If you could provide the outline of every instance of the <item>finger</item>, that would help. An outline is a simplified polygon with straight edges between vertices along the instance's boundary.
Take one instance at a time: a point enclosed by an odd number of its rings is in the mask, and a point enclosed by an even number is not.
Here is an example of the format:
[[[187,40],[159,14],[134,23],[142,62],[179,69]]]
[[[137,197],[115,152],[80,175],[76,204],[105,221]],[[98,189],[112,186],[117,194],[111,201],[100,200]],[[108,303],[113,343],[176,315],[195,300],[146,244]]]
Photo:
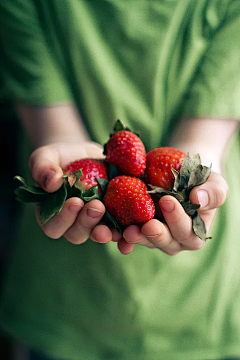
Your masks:
[[[151,242],[152,246],[150,247],[158,248],[169,255],[175,255],[182,251],[182,247],[180,243],[173,238],[171,233],[166,225],[160,222],[156,219],[153,219],[143,225],[141,231],[149,242]]]
[[[149,241],[141,231],[140,227],[136,225],[131,225],[125,229],[123,233],[123,237],[126,242],[130,244],[138,244],[143,246],[152,247],[150,248],[154,247],[150,240]]]
[[[31,172],[33,178],[36,182],[38,184],[44,189],[49,192],[53,192],[59,189],[63,182],[63,177],[62,179],[63,174],[62,169],[59,164],[59,158],[58,153],[53,147],[43,146],[32,153],[29,160],[29,164]]]
[[[47,236],[54,239],[60,238],[74,223],[78,215],[82,209],[84,205],[84,203],[81,199],[77,198],[71,198],[66,201],[60,213],[52,218],[45,224],[41,226],[40,212],[40,208],[36,208],[36,214],[37,220],[42,229]]]
[[[118,248],[121,253],[125,255],[129,254],[130,253],[134,250],[135,246],[135,244],[126,242],[123,238],[118,241]]]
[[[105,211],[105,207],[104,207],[103,203],[98,200],[92,200],[84,206],[82,210],[79,214],[74,224],[68,229],[64,235],[67,240],[74,244],[80,244],[84,242],[89,238],[91,233],[92,233],[93,229],[98,223],[102,217]]]
[[[182,245],[185,249],[192,250],[196,250],[202,248],[204,244],[204,242],[194,234],[192,226],[192,220],[185,212],[183,208],[179,202],[173,197],[168,195],[162,197],[159,202],[160,207],[168,227],[173,238]]]
[[[94,142],[84,142],[86,143],[76,144],[77,143],[71,144],[61,143],[53,144],[50,146],[57,150],[59,157],[60,164],[63,168],[71,162],[77,160],[84,158],[89,158],[102,159],[106,157],[103,154],[103,147],[100,145]]]
[[[112,234],[112,241],[117,242],[122,238],[121,234],[120,233],[117,229],[113,228],[112,230],[111,228]]]
[[[100,159],[104,159],[105,157],[105,155],[103,155],[103,147],[99,144],[95,142],[89,142],[85,144],[86,157]]]
[[[170,255],[175,255],[181,251],[182,249],[181,245],[173,238],[167,226],[156,219],[152,219],[143,225],[141,229],[137,226],[131,226],[126,229],[123,234],[126,241],[131,244],[137,244],[151,248],[157,248]]]
[[[196,187],[191,191],[190,196],[190,201],[193,203],[197,203],[201,205],[200,212],[204,210],[204,211],[217,208],[222,205],[225,201],[227,197],[228,190],[228,186],[224,178],[220,175],[216,173],[212,173],[207,182],[200,186]]]
[[[91,240],[92,240],[99,243],[106,243],[111,241],[112,239],[112,233],[110,229],[105,225],[104,225],[101,224],[94,227],[93,230],[90,235]]]

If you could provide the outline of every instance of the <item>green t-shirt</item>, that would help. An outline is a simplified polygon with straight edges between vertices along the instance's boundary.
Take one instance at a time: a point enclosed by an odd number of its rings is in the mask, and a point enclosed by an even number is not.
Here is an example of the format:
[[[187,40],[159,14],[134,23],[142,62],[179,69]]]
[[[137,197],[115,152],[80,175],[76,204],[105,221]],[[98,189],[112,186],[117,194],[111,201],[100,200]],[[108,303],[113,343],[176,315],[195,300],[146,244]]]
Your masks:
[[[240,119],[240,2],[232,0],[141,0],[116,1],[44,0],[0,0],[0,22],[2,54],[0,62],[5,96],[14,101],[21,100],[32,105],[49,105],[70,102],[75,103],[93,140],[104,143],[117,117],[134,130],[140,130],[145,144],[150,148],[167,144],[170,132],[183,116]],[[240,355],[240,229],[238,225],[240,193],[239,179],[240,173],[240,139],[236,136],[226,157],[225,170],[230,189],[226,203],[219,209],[211,231],[212,239],[199,252],[187,251],[171,257],[159,251],[139,246],[127,257],[120,254],[115,243],[100,244],[89,241],[79,246],[72,245],[64,239],[53,240],[44,235],[36,223],[32,206],[24,206],[19,231],[1,297],[1,325],[5,331],[28,346],[56,358],[74,360],[86,359],[91,360],[207,360]],[[30,146],[21,157],[21,165],[26,168]]]

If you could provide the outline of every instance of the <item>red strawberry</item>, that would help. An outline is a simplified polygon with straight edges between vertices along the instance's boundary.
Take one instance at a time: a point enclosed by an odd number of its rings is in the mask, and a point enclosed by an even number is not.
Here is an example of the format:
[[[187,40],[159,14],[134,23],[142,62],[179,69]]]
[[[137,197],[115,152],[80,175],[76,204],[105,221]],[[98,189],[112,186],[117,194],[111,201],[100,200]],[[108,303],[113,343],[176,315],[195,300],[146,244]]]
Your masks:
[[[174,182],[174,177],[172,173],[171,168],[173,168],[178,171],[180,170],[183,160],[186,156],[185,153],[177,149],[170,147],[160,147],[152,150],[147,153],[146,168],[146,180],[147,184],[149,184],[160,187],[166,190],[171,190],[173,186]]]
[[[124,127],[120,121],[118,121],[115,127],[115,131],[105,145],[104,154],[106,155],[106,159],[109,164],[113,164],[121,174],[138,177],[144,173],[146,166],[146,153],[144,145],[139,136],[132,132],[128,129]]]
[[[153,198],[155,205],[155,211],[156,217],[161,221],[165,221],[159,205],[159,198],[166,195],[170,195],[176,198],[181,204],[186,213],[192,218],[194,232],[200,239],[204,240],[208,239],[207,234],[207,230],[204,222],[198,212],[200,205],[190,203],[189,195],[194,187],[204,184],[208,179],[211,173],[211,167],[203,166],[201,163],[201,159],[199,154],[190,157],[189,154],[185,154],[181,151],[173,148],[160,148],[150,151],[147,155],[147,181],[150,189],[149,192]],[[172,172],[170,168],[174,168],[173,172],[174,176],[169,176]]]
[[[96,178],[101,178],[108,179],[107,168],[107,167],[104,161],[100,160],[85,158],[73,162],[68,165],[63,169],[64,175],[71,175],[78,170],[82,169],[81,170],[83,174],[79,179],[76,184],[76,187],[82,190],[83,192],[89,189],[94,186],[98,185],[98,191],[100,195],[101,190]],[[68,181],[70,181],[69,178]]]
[[[137,178],[124,175],[113,178],[109,183],[106,192],[103,198],[103,202],[105,205],[107,210],[119,223],[123,225],[128,226],[132,224],[143,224],[153,218],[155,213],[155,209],[153,201],[151,197],[148,193],[147,185],[144,182]]]

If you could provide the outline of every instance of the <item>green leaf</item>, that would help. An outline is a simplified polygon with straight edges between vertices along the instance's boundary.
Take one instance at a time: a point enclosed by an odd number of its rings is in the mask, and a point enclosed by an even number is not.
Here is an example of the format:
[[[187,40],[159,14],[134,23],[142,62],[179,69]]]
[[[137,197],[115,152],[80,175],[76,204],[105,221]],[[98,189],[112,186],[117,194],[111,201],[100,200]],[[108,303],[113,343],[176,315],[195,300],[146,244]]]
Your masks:
[[[81,198],[82,190],[76,187],[77,186],[72,186],[72,187],[68,184],[70,183],[65,183],[65,185],[67,192],[67,199],[71,198],[72,197],[77,197]]]
[[[206,233],[207,233],[205,224],[198,212],[196,212],[192,218],[193,222],[193,230],[194,232],[201,240],[206,241],[207,238]]]
[[[33,186],[26,183],[25,179],[20,176],[16,176],[15,175],[14,180],[18,180],[22,185],[23,186],[19,186],[23,189],[24,189],[29,192],[33,194],[36,194],[43,195],[47,192],[40,187],[38,186]]]
[[[191,189],[196,186],[202,185],[202,184],[206,182],[209,177],[211,173],[211,169],[212,165],[210,167],[204,166],[203,166],[200,164],[199,164],[190,175],[190,177],[188,183],[188,188]]]
[[[211,173],[211,167],[203,166],[201,164],[201,159],[198,153],[191,158],[188,153],[183,161],[179,172],[172,168],[172,172],[174,177],[174,185],[172,191],[167,191],[161,188],[154,187],[150,185],[149,186],[152,190],[149,191],[150,194],[155,194],[159,196],[167,195],[171,195],[178,199],[187,214],[192,217],[193,223],[193,230],[197,236],[201,239],[205,241],[207,239],[206,234],[206,227],[204,222],[197,211],[201,205],[197,204],[191,204],[189,200],[189,195],[193,187],[201,185],[206,182],[209,177]]]
[[[193,215],[194,217],[195,212],[200,208],[200,204],[191,204],[190,201],[186,201],[181,203],[185,211],[188,215],[192,217]]]
[[[109,183],[110,182],[106,179],[102,178],[96,178],[97,181],[100,187],[102,193],[104,194],[106,190]]]
[[[182,163],[182,165],[179,172],[179,176],[177,186],[177,191],[180,191],[186,188],[187,188],[188,183],[191,172],[193,168],[193,162],[192,158],[189,157],[189,154],[187,154]]]
[[[114,228],[122,235],[125,228],[125,227],[118,223],[116,219],[106,210],[100,222],[100,224],[102,223],[106,225],[111,229],[112,228]]]
[[[61,211],[65,201],[67,197],[67,190],[65,184],[64,184],[55,192],[51,193],[47,193],[47,194],[44,198],[43,202],[41,204],[41,224],[44,224],[48,222],[53,216],[57,214]]]
[[[43,201],[43,197],[44,197],[46,193],[44,194],[35,194],[31,192],[30,192],[23,187],[19,186],[21,187],[16,188],[14,192],[15,192],[16,197],[16,201],[17,200],[23,203],[33,203],[38,204]]]
[[[161,197],[165,195],[170,195],[174,197],[181,202],[181,201],[185,200],[184,199],[181,193],[177,193],[173,191],[164,189],[164,188],[159,187],[148,184],[149,188],[151,188],[151,190],[148,190],[149,195],[150,194],[153,194],[158,196]]]
[[[180,192],[184,189],[186,189],[186,195],[188,196],[193,187],[198,186],[206,182],[209,177],[211,173],[211,167],[203,166],[201,164],[201,159],[198,153],[190,158],[188,153],[183,162],[179,172],[173,169],[172,170],[175,179],[173,189],[176,192]]]
[[[179,181],[180,179],[179,172],[172,167],[171,170],[174,177],[174,180],[173,191],[177,192],[179,187]]]
[[[124,125],[121,121],[121,120],[118,119],[115,124],[113,129],[115,133],[116,132],[121,131],[126,129]]]
[[[72,174],[67,174],[63,175],[63,179],[65,179],[65,183],[68,183],[69,186],[72,187],[75,185],[75,187],[77,183],[81,176],[83,176],[83,173],[81,169],[80,169],[76,171]]]
[[[192,164],[192,168],[195,168],[199,165],[201,165],[201,158],[199,154],[194,154],[191,158]]]
[[[81,169],[79,169],[72,174],[75,175],[76,177],[75,185],[77,183],[81,176],[83,176],[83,173]]]
[[[109,180],[110,180],[118,176],[119,174],[118,170],[117,169],[113,164],[109,164],[108,171],[108,176]]]
[[[140,138],[141,134],[140,135],[140,131],[133,131],[128,127],[124,125],[122,121],[118,119],[115,124],[113,129],[113,133],[112,134],[116,132],[126,130],[132,132]]]
[[[84,202],[88,202],[94,199],[98,199],[99,198],[98,191],[98,186],[96,186],[98,185],[94,186],[82,193],[80,197],[81,197],[81,198]]]
[[[22,185],[27,186],[27,184],[24,178],[18,175],[16,175],[15,177],[14,175],[14,180],[19,180],[17,181],[21,182]]]

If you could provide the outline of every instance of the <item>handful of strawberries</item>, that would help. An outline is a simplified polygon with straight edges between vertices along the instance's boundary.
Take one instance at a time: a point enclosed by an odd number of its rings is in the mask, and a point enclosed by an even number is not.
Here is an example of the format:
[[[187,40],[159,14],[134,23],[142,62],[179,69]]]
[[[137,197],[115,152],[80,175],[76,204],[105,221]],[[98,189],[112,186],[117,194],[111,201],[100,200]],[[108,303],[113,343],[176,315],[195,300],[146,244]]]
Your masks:
[[[121,232],[128,226],[133,224],[142,225],[155,217],[163,221],[158,203],[159,197],[166,195],[171,195],[178,199],[186,212],[193,219],[193,230],[202,240],[206,240],[206,230],[205,225],[197,211],[200,205],[190,203],[189,198],[190,191],[196,186],[203,184],[211,174],[211,167],[202,166],[199,154],[190,159],[188,154],[171,147],[161,147],[153,149],[147,153],[144,145],[139,136],[126,127],[118,120],[108,141],[104,146],[105,160],[88,159],[88,158],[78,160],[71,163],[63,169],[64,181],[60,189],[53,193],[48,193],[40,187],[28,185],[23,178],[19,176],[14,177],[22,184],[14,191],[18,200],[24,202],[31,202],[41,207],[41,220],[42,224],[46,223],[51,217],[60,212],[66,200],[71,197],[79,197],[85,202],[95,199],[102,201],[107,209],[102,220],[110,227],[115,227]]]

